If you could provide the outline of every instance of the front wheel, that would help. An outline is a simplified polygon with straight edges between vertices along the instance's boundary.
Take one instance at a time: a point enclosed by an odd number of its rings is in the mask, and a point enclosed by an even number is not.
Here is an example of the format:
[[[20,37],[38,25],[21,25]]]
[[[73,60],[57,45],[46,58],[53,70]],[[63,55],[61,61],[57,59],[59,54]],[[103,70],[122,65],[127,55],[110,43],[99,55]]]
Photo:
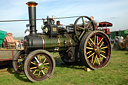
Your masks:
[[[48,51],[44,50],[36,50],[32,52],[27,56],[27,57],[25,61],[24,68],[25,75],[26,75],[29,80],[33,82],[43,80],[51,77],[54,72],[55,67],[55,63],[54,59]]]

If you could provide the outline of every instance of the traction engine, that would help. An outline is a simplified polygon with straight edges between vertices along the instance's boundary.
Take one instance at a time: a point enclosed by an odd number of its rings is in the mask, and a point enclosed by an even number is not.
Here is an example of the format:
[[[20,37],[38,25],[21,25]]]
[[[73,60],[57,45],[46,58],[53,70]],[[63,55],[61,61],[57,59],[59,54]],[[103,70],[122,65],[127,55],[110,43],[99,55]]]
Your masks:
[[[56,24],[53,18],[46,17],[48,18],[44,20],[43,21],[44,26],[42,27],[43,33],[37,33],[36,26],[36,7],[37,3],[35,2],[27,2],[29,3],[25,3],[28,5],[29,13],[30,34],[24,37],[24,50],[20,51],[18,51],[15,55],[13,60],[13,64],[14,70],[20,74],[24,72],[28,79],[33,82],[42,80],[50,78],[54,72],[55,66],[55,61],[53,57],[50,53],[51,52],[59,52],[61,58],[63,62],[69,64],[82,62],[82,64],[89,68],[93,70],[101,68],[107,65],[110,59],[111,53],[111,44],[109,38],[105,32],[99,30],[95,30],[95,25],[94,23],[89,17],[85,16],[81,16],[77,18],[74,24],[72,24],[65,26],[61,25],[59,21],[58,20]]]

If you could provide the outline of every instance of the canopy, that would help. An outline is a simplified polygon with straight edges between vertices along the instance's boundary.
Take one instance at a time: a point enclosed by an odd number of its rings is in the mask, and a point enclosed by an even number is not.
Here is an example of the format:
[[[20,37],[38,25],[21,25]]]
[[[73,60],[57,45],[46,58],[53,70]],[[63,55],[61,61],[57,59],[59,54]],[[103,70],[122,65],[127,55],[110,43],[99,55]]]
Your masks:
[[[112,27],[112,23],[108,22],[100,22],[98,27]]]

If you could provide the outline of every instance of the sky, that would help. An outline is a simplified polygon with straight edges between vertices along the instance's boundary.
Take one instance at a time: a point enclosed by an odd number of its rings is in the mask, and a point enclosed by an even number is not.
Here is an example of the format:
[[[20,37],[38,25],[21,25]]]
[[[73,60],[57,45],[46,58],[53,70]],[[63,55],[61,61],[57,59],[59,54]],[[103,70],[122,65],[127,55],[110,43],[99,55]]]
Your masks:
[[[100,22],[104,21],[111,22],[113,25],[114,26],[110,28],[110,31],[115,31],[121,30],[128,29],[128,0],[1,0],[0,15],[0,21],[5,20],[21,20],[28,19],[28,6],[25,4],[29,1],[34,1],[38,3],[37,7],[36,8],[36,15],[37,19],[40,19],[45,18],[48,16],[50,17],[55,16],[56,18],[59,17],[78,16],[93,16],[96,21]],[[25,36],[24,32],[26,28],[26,24],[29,24],[29,21],[26,21],[22,22],[0,22],[0,30],[1,30],[13,33],[13,36],[16,37],[21,37]],[[69,19],[65,18],[67,19],[60,19],[61,23],[65,25],[74,24],[76,18]],[[43,21],[41,20],[39,21],[37,21],[37,32],[42,32],[41,27],[42,24],[43,26]]]

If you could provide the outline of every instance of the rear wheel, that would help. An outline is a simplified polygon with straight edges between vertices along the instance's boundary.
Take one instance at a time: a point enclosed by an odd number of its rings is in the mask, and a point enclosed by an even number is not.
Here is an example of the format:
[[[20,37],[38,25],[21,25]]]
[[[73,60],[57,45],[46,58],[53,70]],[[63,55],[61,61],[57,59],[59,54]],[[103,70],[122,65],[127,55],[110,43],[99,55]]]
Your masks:
[[[107,65],[110,59],[111,53],[111,44],[109,38],[104,32],[100,31],[93,31],[91,32],[90,32],[83,36],[83,37],[80,43],[80,49],[79,53],[80,51],[80,56],[81,60],[86,67],[93,69],[98,69],[103,67]]]
[[[32,52],[31,52],[27,57],[25,61],[24,68],[25,74],[30,81],[35,82],[33,81],[38,81],[46,79],[51,77],[54,72],[55,67],[55,63],[54,59],[48,51],[42,50],[36,50]]]

